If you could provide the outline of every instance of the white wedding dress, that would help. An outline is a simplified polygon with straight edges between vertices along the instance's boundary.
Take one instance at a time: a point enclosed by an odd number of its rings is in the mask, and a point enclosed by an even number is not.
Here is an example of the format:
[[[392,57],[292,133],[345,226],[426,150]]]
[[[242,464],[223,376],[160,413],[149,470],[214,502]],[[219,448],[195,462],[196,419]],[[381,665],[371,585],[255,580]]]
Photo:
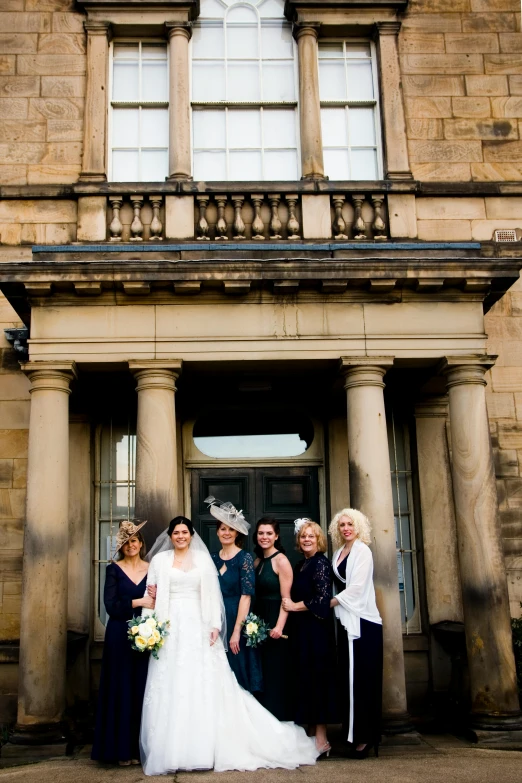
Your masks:
[[[250,694],[240,687],[228,663],[223,643],[219,637],[214,645],[210,645],[207,612],[209,608],[205,585],[208,573],[196,564],[187,572],[172,567],[173,552],[156,555],[149,570],[149,583],[157,583],[156,614],[163,619],[157,607],[167,607],[166,587],[168,582],[168,617],[171,623],[169,634],[157,660],[151,657],[145,694],[140,738],[144,773],[148,775],[159,775],[180,770],[249,770],[280,767],[290,769],[315,763],[317,755],[314,739],[307,737],[303,729],[292,723],[281,723]]]

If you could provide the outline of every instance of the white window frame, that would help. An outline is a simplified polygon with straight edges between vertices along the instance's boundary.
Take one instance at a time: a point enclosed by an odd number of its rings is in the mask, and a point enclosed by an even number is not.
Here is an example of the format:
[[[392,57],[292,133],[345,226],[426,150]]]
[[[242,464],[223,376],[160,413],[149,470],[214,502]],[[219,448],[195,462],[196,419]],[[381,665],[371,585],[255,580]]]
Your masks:
[[[359,58],[347,58],[345,53],[347,44],[364,44],[370,46],[370,56],[372,72],[373,91],[375,96],[373,100],[324,100],[320,97],[320,108],[345,108],[346,115],[353,108],[374,108],[375,137],[376,143],[367,147],[356,146],[355,149],[376,149],[378,179],[382,181],[384,174],[384,169],[381,114],[380,107],[379,75],[376,44],[371,40],[363,38],[330,38],[319,39],[317,51],[318,67],[320,59],[319,52],[321,44],[342,43],[343,47],[346,84],[348,84],[348,76],[346,69],[348,59],[352,61]],[[349,137],[349,123],[347,115],[346,121],[347,135],[347,146],[342,148],[348,151],[350,173],[353,169],[352,162],[352,148]],[[323,151],[330,148],[323,145]],[[338,145],[331,149],[339,149]],[[366,60],[367,58],[360,58]]]
[[[296,165],[297,181],[301,176],[301,155],[299,125],[299,107],[298,98],[299,94],[298,51],[296,41],[292,40],[294,83],[294,91],[296,99],[292,101],[269,101],[261,99],[254,101],[223,100],[217,101],[202,101],[193,99],[193,44],[191,39],[190,46],[190,84],[191,106],[191,155],[192,173],[194,173],[194,152],[199,151],[216,151],[225,152],[226,165],[226,181],[233,181],[230,176],[230,166],[229,161],[231,149],[228,142],[228,116],[229,110],[247,109],[260,109],[261,137],[261,147],[243,147],[237,151],[248,152],[261,152],[261,170],[264,175],[264,157],[265,151],[263,135],[263,109],[293,109],[295,119]],[[225,148],[194,148],[193,113],[201,109],[216,110],[225,110]],[[225,79],[225,96],[228,92],[227,45],[226,25],[229,12],[239,6],[244,6],[254,10],[257,14],[258,20],[258,58],[243,58],[259,64],[260,95],[263,95],[263,62],[270,62],[270,58],[262,58],[261,37],[261,28],[264,22],[276,22],[290,25],[286,20],[273,17],[262,18],[259,13],[257,4],[246,2],[235,2],[226,8],[223,18],[209,17],[198,21],[196,27],[215,26],[221,23],[224,39],[224,54],[223,58]],[[279,149],[283,150],[295,148],[268,148],[269,151]],[[262,181],[274,181],[267,179],[262,177]],[[207,59],[216,60],[215,56]],[[197,58],[203,61],[208,58]],[[277,61],[281,58],[272,58]]]
[[[148,101],[144,100],[132,101],[113,101],[114,59],[114,49],[116,44],[138,44],[140,53],[139,60],[139,83],[141,93],[142,71],[142,64],[141,49],[143,44],[160,44],[164,46],[166,51],[167,85],[170,77],[169,53],[169,47],[163,38],[132,37],[126,38],[119,37],[111,41],[109,48],[109,63],[108,86],[109,93],[108,110],[107,135],[108,140],[107,149],[107,163],[108,181],[113,182],[112,172],[113,168],[113,151],[129,149],[113,145],[113,108],[138,108],[141,115],[141,108],[166,108],[170,113],[169,100],[161,101]],[[138,148],[138,170],[141,175],[141,162],[142,144]],[[148,146],[146,150],[164,150],[164,147],[156,148]],[[171,141],[168,137],[167,154],[167,160]],[[151,181],[146,179],[138,179],[139,183]],[[141,116],[140,118],[140,142],[141,140]],[[170,117],[168,117],[168,123],[170,128]]]

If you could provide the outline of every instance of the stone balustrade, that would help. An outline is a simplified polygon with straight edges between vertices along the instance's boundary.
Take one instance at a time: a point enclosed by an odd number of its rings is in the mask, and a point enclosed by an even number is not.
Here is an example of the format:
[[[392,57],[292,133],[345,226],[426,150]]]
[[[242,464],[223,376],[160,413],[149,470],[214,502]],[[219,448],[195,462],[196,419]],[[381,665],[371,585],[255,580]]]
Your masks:
[[[163,239],[164,216],[163,195],[139,195],[132,194],[127,196],[117,195],[109,195],[108,200],[108,238],[111,242],[130,241],[136,242],[147,241],[158,241]]]
[[[357,193],[348,195],[340,194],[332,194],[331,199],[332,225],[332,235],[334,240],[345,240],[366,241],[370,240],[383,241],[388,239],[387,219],[384,194],[369,193],[368,195]]]

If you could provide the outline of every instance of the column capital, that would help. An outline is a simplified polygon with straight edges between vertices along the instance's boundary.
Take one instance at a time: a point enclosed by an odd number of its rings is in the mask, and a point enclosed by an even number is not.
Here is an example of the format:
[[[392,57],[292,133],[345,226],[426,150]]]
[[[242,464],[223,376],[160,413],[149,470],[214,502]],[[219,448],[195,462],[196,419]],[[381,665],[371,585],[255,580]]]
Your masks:
[[[380,21],[375,24],[376,37],[379,37],[387,35],[394,36],[398,36],[401,28],[401,21]]]
[[[414,414],[415,418],[448,418],[449,412],[448,407],[449,403],[447,395],[431,395],[422,398],[415,404]]]
[[[307,36],[312,36],[317,42],[319,35],[320,30],[322,23],[320,22],[297,22],[292,24],[292,31],[294,38],[298,41],[300,37]]]
[[[77,379],[78,375],[76,364],[74,361],[30,361],[21,365],[21,369],[29,378],[31,382],[30,393],[34,391],[48,390],[61,391],[70,395],[70,385],[71,381]]]
[[[362,357],[341,357],[341,363],[340,367],[341,373],[344,377],[344,388],[346,389],[358,386],[376,386],[384,388],[383,378],[389,368],[394,364],[394,357],[372,357],[364,356]]]
[[[464,356],[445,357],[441,362],[439,366],[439,372],[446,376],[446,383],[448,389],[454,386],[466,384],[477,384],[486,386],[487,382],[485,378],[485,374],[495,363],[497,355],[470,355]]]
[[[136,389],[138,393],[146,389],[164,389],[175,393],[177,389],[175,383],[181,373],[182,365],[182,360],[151,360],[147,361],[131,360],[128,362],[130,370],[137,380]]]
[[[88,36],[106,36],[109,41],[112,36],[112,28],[110,22],[104,21],[84,20],[84,28]]]
[[[182,36],[189,40],[191,39],[193,26],[192,22],[173,21],[165,23],[165,27],[169,41],[173,36]]]

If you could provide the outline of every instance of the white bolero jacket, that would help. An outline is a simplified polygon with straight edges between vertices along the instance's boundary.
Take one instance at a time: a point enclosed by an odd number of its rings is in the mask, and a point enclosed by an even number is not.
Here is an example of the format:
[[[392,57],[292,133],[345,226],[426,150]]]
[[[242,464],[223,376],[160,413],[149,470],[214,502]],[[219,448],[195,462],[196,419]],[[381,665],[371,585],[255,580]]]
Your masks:
[[[357,538],[353,544],[346,564],[346,586],[344,590],[335,594],[335,586],[334,593],[339,605],[334,608],[335,614],[347,632],[349,639],[352,640],[360,638],[360,619],[382,625],[382,620],[376,605],[375,592],[373,581],[373,556],[368,546]],[[333,570],[337,577],[341,579],[336,566],[343,548],[339,548],[334,554],[332,560]]]

